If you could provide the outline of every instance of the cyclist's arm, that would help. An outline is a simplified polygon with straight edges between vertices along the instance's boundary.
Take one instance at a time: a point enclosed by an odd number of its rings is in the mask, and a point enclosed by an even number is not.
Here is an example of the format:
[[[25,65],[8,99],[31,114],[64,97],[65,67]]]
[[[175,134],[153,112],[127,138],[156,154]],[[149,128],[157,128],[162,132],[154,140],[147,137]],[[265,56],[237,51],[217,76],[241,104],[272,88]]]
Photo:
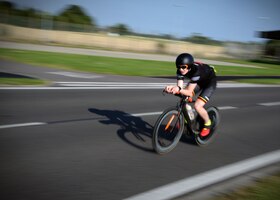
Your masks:
[[[165,87],[165,91],[169,93],[176,94],[180,91],[179,90],[183,88],[183,80],[177,80],[177,85],[169,85]]]
[[[183,95],[192,97],[193,96],[193,92],[195,88],[197,85],[196,83],[192,83],[188,84],[188,85],[185,89],[181,89],[180,92],[180,94],[184,94]]]
[[[184,81],[182,80],[177,80],[177,86],[174,86],[173,90],[172,88],[172,93],[175,94],[179,93],[182,88],[183,90],[183,85]]]
[[[183,85],[184,81],[182,80],[177,80],[177,86],[181,88],[182,89],[183,89]]]

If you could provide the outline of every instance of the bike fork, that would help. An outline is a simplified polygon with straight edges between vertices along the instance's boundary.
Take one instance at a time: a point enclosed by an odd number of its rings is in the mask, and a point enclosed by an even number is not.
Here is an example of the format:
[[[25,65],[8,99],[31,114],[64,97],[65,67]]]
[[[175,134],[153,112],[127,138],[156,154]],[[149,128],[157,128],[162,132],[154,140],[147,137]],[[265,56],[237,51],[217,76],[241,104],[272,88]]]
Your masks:
[[[169,120],[166,126],[165,127],[165,131],[167,131],[170,126],[176,115],[177,114],[173,114],[171,118]],[[177,119],[176,120],[175,125],[170,132],[171,133],[172,133],[179,120],[181,113],[181,111],[179,110],[177,115]]]
[[[167,130],[174,119],[175,115],[173,114],[166,126],[165,128],[165,132]]]

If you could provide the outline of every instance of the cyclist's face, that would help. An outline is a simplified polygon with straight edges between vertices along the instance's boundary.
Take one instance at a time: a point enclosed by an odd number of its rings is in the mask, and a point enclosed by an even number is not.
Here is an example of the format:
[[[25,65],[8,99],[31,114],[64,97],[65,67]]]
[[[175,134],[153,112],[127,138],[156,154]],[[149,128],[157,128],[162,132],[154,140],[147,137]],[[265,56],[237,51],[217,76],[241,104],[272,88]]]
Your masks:
[[[185,68],[181,68],[179,69],[181,74],[183,75],[187,74],[189,70],[188,69],[188,68],[183,69]]]
[[[187,65],[180,65],[176,67],[178,68],[176,69],[179,69],[180,73],[183,75],[187,74],[189,70],[188,71],[189,66]]]

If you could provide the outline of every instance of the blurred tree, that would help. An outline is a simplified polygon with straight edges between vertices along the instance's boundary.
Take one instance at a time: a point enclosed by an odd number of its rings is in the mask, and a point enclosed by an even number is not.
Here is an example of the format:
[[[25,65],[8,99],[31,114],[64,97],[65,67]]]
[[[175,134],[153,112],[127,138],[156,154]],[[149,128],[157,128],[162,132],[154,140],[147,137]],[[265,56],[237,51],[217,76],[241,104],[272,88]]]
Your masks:
[[[168,39],[171,40],[175,39],[173,35],[169,34],[164,34],[160,36],[164,39]]]
[[[117,25],[109,27],[108,30],[113,33],[116,33],[120,35],[127,35],[131,33],[131,32],[127,25],[123,24],[117,24]]]
[[[96,26],[95,20],[93,19],[85,13],[85,12],[80,6],[76,5],[70,5],[58,15],[54,18],[56,21],[69,22],[67,23],[80,24]]]
[[[15,9],[15,5],[13,3],[6,1],[1,1],[0,4],[0,13],[3,14],[9,15],[12,14]]]
[[[20,12],[18,11],[20,16],[23,16],[33,18],[41,18],[41,13],[43,12],[39,11],[38,11],[32,8],[27,8],[29,9],[21,10]]]
[[[1,1],[0,4],[0,13],[6,15],[14,15],[27,17],[36,18],[40,18],[41,16],[42,11],[36,10],[32,8],[22,9],[17,9],[14,3],[13,3],[6,1]]]
[[[221,45],[222,43],[222,42],[214,40],[208,37],[206,37],[198,33],[194,33],[193,35],[184,39],[184,41],[186,41],[199,44],[217,45]]]
[[[277,52],[278,51],[276,50],[280,48],[280,41],[276,40],[271,40],[267,41],[265,48],[265,54],[269,56],[275,56]]]
[[[276,59],[280,60],[280,40],[268,40],[265,46],[265,55],[271,57],[278,58]]]

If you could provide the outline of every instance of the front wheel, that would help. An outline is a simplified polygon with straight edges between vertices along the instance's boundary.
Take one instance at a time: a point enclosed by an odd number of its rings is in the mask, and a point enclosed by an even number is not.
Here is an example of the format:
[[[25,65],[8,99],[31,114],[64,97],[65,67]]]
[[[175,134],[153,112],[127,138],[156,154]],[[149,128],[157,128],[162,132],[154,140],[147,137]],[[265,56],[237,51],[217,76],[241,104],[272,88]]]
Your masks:
[[[173,107],[166,109],[160,116],[155,124],[153,132],[152,142],[154,150],[159,154],[164,154],[169,152],[174,149],[180,140],[181,137],[184,129],[184,120],[183,113],[181,112],[179,113],[177,108],[176,107]]]
[[[212,123],[212,127],[210,132],[208,136],[204,137],[200,136],[199,134],[195,135],[195,139],[196,143],[200,146],[204,146],[207,145],[213,141],[214,137],[216,134],[216,130],[220,121],[220,117],[219,113],[218,108],[214,107],[209,107],[207,110],[209,117],[210,118]],[[198,118],[198,123],[202,124],[200,126],[201,128],[203,124],[203,120],[199,120]]]

